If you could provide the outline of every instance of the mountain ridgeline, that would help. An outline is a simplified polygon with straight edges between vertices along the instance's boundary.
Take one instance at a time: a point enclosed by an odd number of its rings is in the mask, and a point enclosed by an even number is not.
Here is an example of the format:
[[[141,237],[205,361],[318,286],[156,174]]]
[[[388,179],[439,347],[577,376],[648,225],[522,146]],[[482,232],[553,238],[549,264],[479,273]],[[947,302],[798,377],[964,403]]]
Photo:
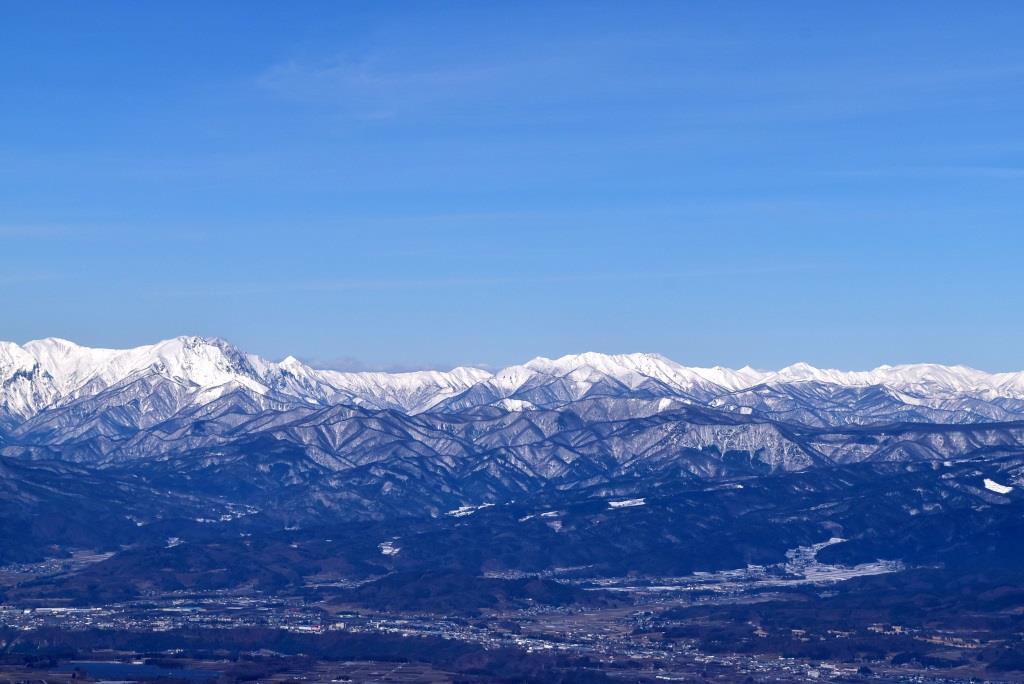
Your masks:
[[[667,572],[777,558],[790,547],[838,534],[860,542],[841,545],[851,560],[929,553],[926,548],[936,533],[950,553],[965,541],[942,530],[948,515],[971,516],[956,529],[971,529],[975,541],[1019,518],[1024,483],[1024,373],[988,373],[938,365],[884,366],[864,373],[821,370],[801,363],[778,371],[688,368],[656,354],[605,355],[593,353],[537,360],[495,372],[461,367],[448,372],[352,373],[314,369],[291,357],[273,363],[214,338],[183,337],[125,351],[85,348],[56,338],[19,345],[0,342],[0,560],[45,556],[45,549],[123,547],[181,536],[183,528],[204,537],[358,522],[383,526],[365,554],[394,569],[413,561],[456,562],[437,558],[438,546],[409,540],[384,553],[390,521],[419,521],[424,540],[446,529],[505,529],[516,558],[499,564],[604,563],[609,571],[628,569],[621,558]],[[670,562],[647,547],[677,544]]]

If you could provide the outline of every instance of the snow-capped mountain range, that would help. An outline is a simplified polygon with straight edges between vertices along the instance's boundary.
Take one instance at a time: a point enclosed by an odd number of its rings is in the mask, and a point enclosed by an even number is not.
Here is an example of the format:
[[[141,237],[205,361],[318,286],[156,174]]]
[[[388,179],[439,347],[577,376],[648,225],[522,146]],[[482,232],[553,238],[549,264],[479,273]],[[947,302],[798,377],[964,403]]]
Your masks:
[[[1003,420],[1024,415],[1024,372],[988,373],[966,367],[929,364],[882,366],[868,372],[819,369],[802,362],[776,371],[688,367],[654,353],[608,355],[590,352],[551,359],[541,357],[492,373],[478,368],[394,373],[317,370],[290,356],[276,363],[244,352],[224,340],[192,336],[124,350],[91,348],[53,337],[21,344],[0,341],[0,412],[10,423],[28,420],[36,414],[144,380],[175,387],[172,413],[240,390],[257,399],[277,405],[303,404],[313,406],[352,405],[417,414],[427,411],[455,411],[486,404],[512,411],[555,407],[586,399],[610,398],[658,401],[648,408],[654,411],[696,404],[744,414],[790,410],[799,402],[834,410],[862,403],[866,397],[900,408],[903,414],[921,409],[955,414],[948,422]]]
[[[313,369],[290,356],[277,363],[241,351],[222,339],[183,336],[149,345],[123,350],[84,347],[63,339],[51,338],[31,341],[23,345],[0,341],[0,408],[15,417],[28,418],[41,411],[149,376],[177,384],[197,402],[209,401],[239,388],[260,396],[324,405],[343,403],[366,403],[379,408],[391,407],[414,413],[491,376],[478,369],[458,368],[448,372],[427,371],[407,373],[351,373]]]
[[[460,507],[527,498],[543,492],[608,492],[625,501],[663,486],[720,482],[775,474],[896,463],[935,468],[978,462],[986,465],[969,477],[987,477],[1016,493],[1024,487],[1024,375],[933,365],[886,366],[863,372],[822,370],[800,363],[777,371],[686,367],[657,354],[583,354],[533,360],[494,372],[474,368],[400,373],[354,373],[315,369],[292,357],[275,362],[244,352],[219,338],[182,337],[128,350],[92,349],[59,339],[0,344],[0,489],[27,505],[66,506],[52,497],[96,479],[97,510],[102,512],[103,487],[116,487],[124,497],[163,501],[177,515],[198,505],[205,519],[252,508],[287,524],[318,520],[440,515]]]

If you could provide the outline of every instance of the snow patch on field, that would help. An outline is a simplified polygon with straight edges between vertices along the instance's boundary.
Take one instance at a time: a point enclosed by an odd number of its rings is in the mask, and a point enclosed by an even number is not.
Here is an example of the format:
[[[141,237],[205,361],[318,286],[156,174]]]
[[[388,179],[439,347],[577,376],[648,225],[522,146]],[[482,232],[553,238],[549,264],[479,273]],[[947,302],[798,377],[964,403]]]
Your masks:
[[[609,508],[615,509],[631,507],[644,506],[646,503],[644,498],[638,498],[636,499],[631,499],[616,501],[609,501],[608,504]]]
[[[984,480],[984,485],[987,490],[1004,495],[1012,491],[1013,487],[1000,484],[990,479],[986,478]]]

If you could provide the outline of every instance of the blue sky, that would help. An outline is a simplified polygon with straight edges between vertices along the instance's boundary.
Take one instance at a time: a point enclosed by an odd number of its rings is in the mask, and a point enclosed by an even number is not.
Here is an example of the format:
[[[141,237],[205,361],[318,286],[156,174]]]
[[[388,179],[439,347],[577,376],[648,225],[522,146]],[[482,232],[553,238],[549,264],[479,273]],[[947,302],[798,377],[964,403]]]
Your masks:
[[[127,346],[185,333],[222,336],[258,353],[377,368],[509,363],[579,351],[658,351],[686,364],[776,367],[799,361],[849,368],[918,361],[962,363],[990,370],[1024,369],[1024,233],[1024,6],[1019,3],[887,2],[458,3],[246,2],[3,2],[0,41],[0,338],[20,341],[54,335],[93,345]]]

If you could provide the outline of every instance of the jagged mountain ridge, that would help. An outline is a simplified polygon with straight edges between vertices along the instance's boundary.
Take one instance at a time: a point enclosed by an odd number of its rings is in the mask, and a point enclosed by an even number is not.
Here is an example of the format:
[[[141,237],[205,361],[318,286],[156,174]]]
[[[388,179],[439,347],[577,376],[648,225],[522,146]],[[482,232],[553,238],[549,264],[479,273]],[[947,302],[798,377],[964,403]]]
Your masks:
[[[21,366],[5,365],[6,406],[28,397],[48,401],[25,418],[12,412],[0,432],[0,456],[37,461],[60,461],[169,480],[168,490],[186,491],[205,482],[217,489],[229,481],[260,497],[278,497],[277,487],[297,487],[295,504],[304,509],[307,497],[336,513],[343,508],[374,515],[419,510],[441,511],[447,506],[528,495],[549,487],[571,490],[621,481],[712,480],[875,461],[943,461],[993,452],[1024,453],[1020,400],[1012,396],[985,399],[995,392],[1013,393],[1014,380],[960,368],[914,367],[896,376],[915,388],[931,387],[926,401],[904,389],[863,382],[896,372],[884,367],[875,376],[793,367],[776,372],[687,368],[654,354],[608,355],[590,353],[554,359],[539,359],[492,374],[474,369],[394,374],[317,371],[291,357],[276,364],[243,352],[220,339],[180,338],[124,351],[87,349],[56,339],[6,349]],[[791,382],[763,381],[778,378],[829,377],[837,382],[799,379]]]
[[[870,371],[823,370],[801,363],[777,371],[686,367],[657,354],[576,354],[555,359],[539,358],[492,373],[476,368],[398,373],[318,371],[290,356],[276,363],[245,352],[217,338],[181,337],[127,350],[93,349],[51,337],[20,345],[0,341],[0,413],[7,424],[19,424],[43,412],[67,406],[150,376],[153,388],[163,380],[175,384],[177,399],[156,412],[163,419],[185,408],[204,404],[239,389],[270,404],[321,406],[348,404],[415,414],[430,410],[452,412],[486,404],[512,410],[561,407],[585,398],[664,399],[655,410],[675,409],[682,404],[704,404],[720,410],[816,424],[843,424],[842,412],[897,421],[970,422],[1024,418],[1024,372],[991,374],[961,366],[926,364],[880,367]]]
[[[306,404],[368,403],[379,408],[398,408],[409,411],[420,410],[490,375],[477,369],[455,369],[447,373],[434,371],[407,373],[345,373],[314,370],[291,356],[277,363],[243,352],[220,338],[178,337],[151,345],[122,350],[88,348],[55,337],[19,345],[0,341],[0,411],[7,413],[9,422],[28,419],[44,410],[63,406],[147,376],[175,383],[192,398],[191,404],[204,403],[239,387],[260,396]]]
[[[850,472],[958,471],[971,496],[990,505],[1017,502],[1024,487],[1024,404],[1018,374],[987,374],[960,367],[907,366],[852,373],[819,370],[801,364],[777,371],[688,368],[655,354],[608,355],[592,353],[532,361],[492,373],[478,369],[400,373],[347,373],[314,369],[292,357],[275,363],[242,351],[222,340],[187,337],[129,350],[93,350],[60,340],[0,345],[0,486],[10,493],[7,532],[39,553],[63,527],[62,510],[84,515],[100,529],[127,539],[157,538],[187,521],[205,534],[242,519],[274,529],[351,520],[444,519],[449,511],[513,502],[644,498],[680,486],[695,491],[741,491],[763,481],[800,475],[793,482],[845,481]],[[82,545],[96,538],[88,524],[65,530]],[[51,520],[37,531],[21,521]],[[1006,493],[989,489],[985,478],[993,478]],[[930,512],[944,510],[932,497],[926,503]]]
[[[854,462],[894,460],[924,461],[966,457],[995,450],[1024,452],[1024,400],[1017,398],[1014,374],[990,375],[960,367],[923,366],[887,367],[864,373],[840,373],[799,365],[776,371],[688,368],[655,354],[608,355],[592,353],[532,361],[491,374],[477,368],[390,374],[318,371],[291,357],[275,363],[246,353],[219,339],[184,337],[130,350],[95,350],[54,339],[0,347],[6,418],[0,426],[0,456],[22,459],[73,462],[86,466],[139,472],[155,466],[167,478],[185,468],[187,480],[222,473],[260,484],[267,496],[276,482],[296,484],[331,508],[358,499],[357,509],[379,513],[393,491],[436,511],[445,505],[510,498],[550,487],[573,489],[632,478],[641,480],[708,479],[793,471]]]

